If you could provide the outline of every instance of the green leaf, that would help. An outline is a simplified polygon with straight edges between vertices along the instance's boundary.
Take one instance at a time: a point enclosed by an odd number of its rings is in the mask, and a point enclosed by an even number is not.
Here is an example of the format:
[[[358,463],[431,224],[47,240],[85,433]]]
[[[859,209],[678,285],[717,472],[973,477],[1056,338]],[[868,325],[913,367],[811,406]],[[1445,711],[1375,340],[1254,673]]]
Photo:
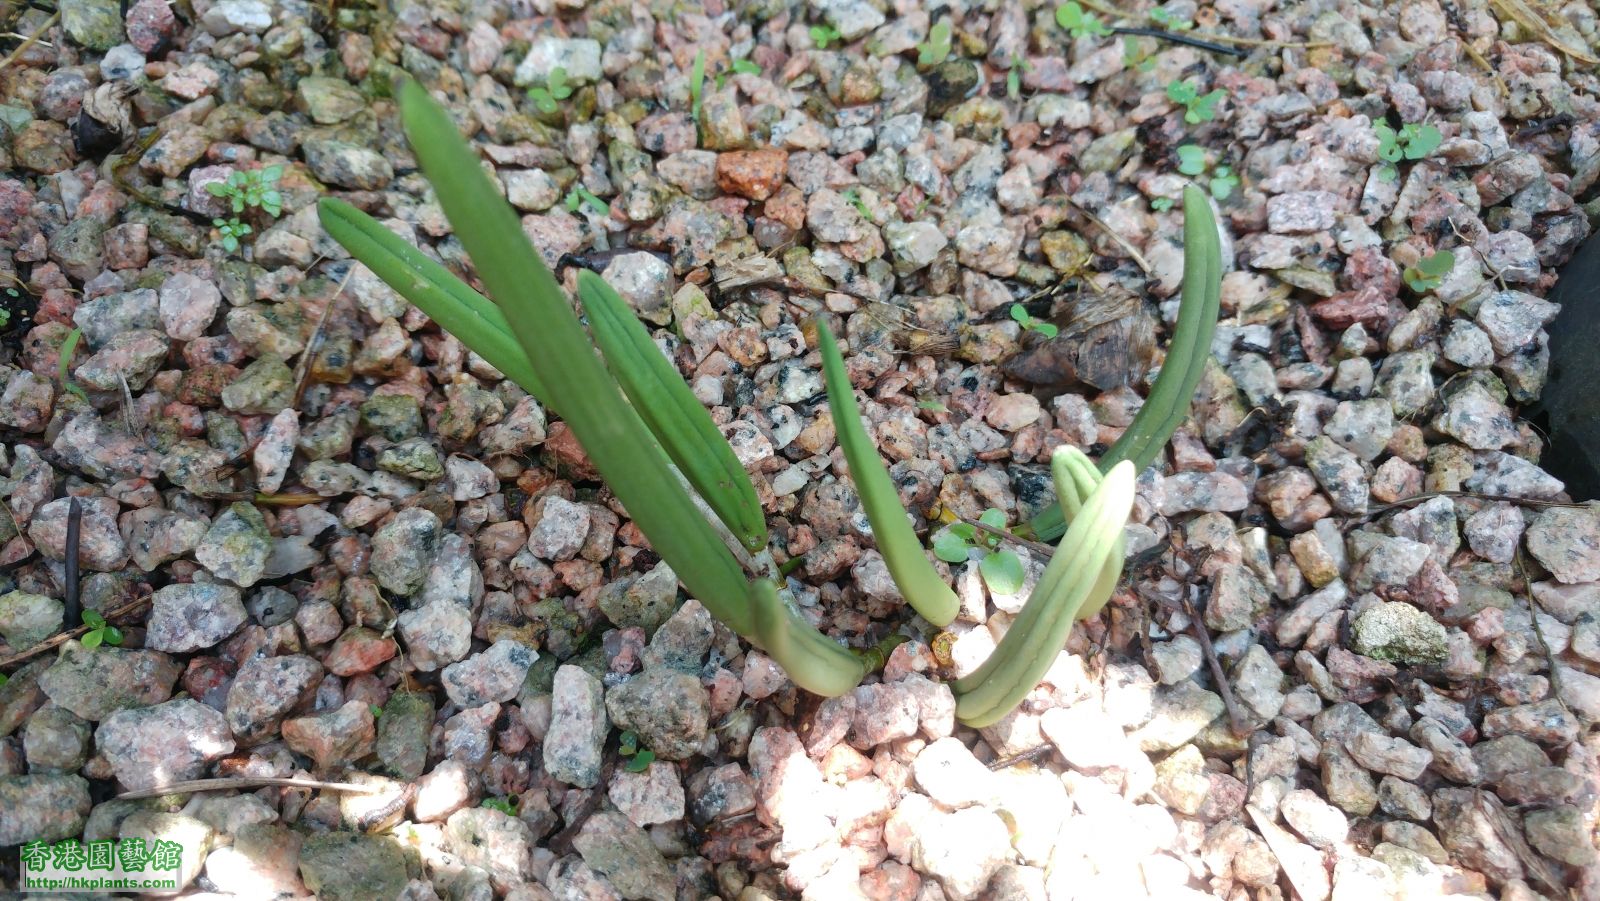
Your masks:
[[[123,634],[117,626],[108,625],[102,630],[107,644],[119,646],[123,643]]]
[[[1198,95],[1198,88],[1191,80],[1169,82],[1166,88],[1166,96],[1171,100],[1180,104],[1186,105],[1193,101]]]
[[[547,114],[553,114],[559,111],[559,106],[555,98],[548,89],[541,87],[534,87],[529,89],[528,96],[538,110]]]
[[[950,53],[952,28],[948,19],[943,19],[933,25],[926,42],[918,45],[919,52],[918,63],[923,66],[936,65],[944,62]]]
[[[960,537],[969,543],[975,541],[977,537],[977,529],[970,523],[958,521],[950,524],[947,528],[950,532]]]
[[[826,388],[837,438],[849,467],[849,472],[873,531],[873,537],[898,588],[917,611],[932,624],[942,627],[953,621],[961,603],[929,561],[908,519],[897,489],[864,426],[840,351],[826,322],[818,320],[817,328]]]
[[[65,390],[69,391],[87,403],[89,400],[87,394],[74,382],[69,371],[70,363],[78,344],[83,336],[80,328],[73,328],[67,335],[62,344],[58,356],[58,377]]]
[[[556,66],[551,71],[547,81],[548,92],[555,100],[566,99],[572,95],[573,90],[567,81],[567,72],[564,67]]]
[[[733,60],[731,66],[733,73],[743,74],[760,75],[763,71],[760,65],[749,59],[742,58]]]
[[[1408,160],[1418,160],[1426,158],[1442,144],[1442,134],[1438,128],[1430,124],[1408,124],[1402,129],[1401,138],[1405,145],[1404,158]]]
[[[104,638],[102,630],[96,629],[85,634],[81,640],[81,644],[84,648],[89,649],[99,648]]]
[[[697,52],[693,61],[689,84],[691,99],[691,119],[698,124],[701,118],[703,85],[705,76],[705,51],[702,49]]]
[[[1004,529],[1006,525],[1006,518],[1003,512],[994,508],[989,508],[982,513],[979,517],[979,521],[983,524],[995,529]]]
[[[547,407],[559,413],[550,394],[540,382],[499,307],[475,291],[435,261],[366,214],[338,199],[326,198],[319,202],[318,211],[323,228],[358,260],[368,266],[383,281]]]
[[[969,541],[961,536],[954,533],[953,529],[947,529],[936,533],[933,543],[933,551],[938,558],[947,562],[957,564],[966,562],[968,558]]]
[[[1416,265],[1419,270],[1426,275],[1438,277],[1448,274],[1453,268],[1455,264],[1455,255],[1450,250],[1442,250],[1420,260]]]
[[[1057,337],[1059,330],[1056,325],[1048,322],[1036,321],[1033,326],[1033,330],[1044,338],[1049,339]]]
[[[1011,306],[1009,310],[1010,318],[1026,327],[1033,319],[1026,309],[1024,305],[1018,303]]]
[[[648,749],[643,749],[633,756],[625,766],[624,769],[631,773],[639,773],[645,771],[655,759],[655,753]]]
[[[619,752],[625,756],[630,756],[636,753],[638,749],[638,738],[637,733],[632,730],[625,730],[619,737]]]
[[[102,627],[106,625],[106,621],[100,613],[92,609],[86,608],[82,610],[81,619],[84,624],[94,628]]]
[[[1229,167],[1220,167],[1209,181],[1209,190],[1213,197],[1219,201],[1227,200],[1239,183],[1237,176],[1233,175]]]
[[[813,25],[809,30],[809,35],[818,48],[824,50],[828,49],[829,45],[840,37],[840,32],[828,25]]]
[[[234,192],[234,187],[223,182],[210,182],[205,185],[205,190],[210,194],[217,197],[231,196]]]
[[[564,293],[521,228],[521,223],[446,114],[418,83],[406,80],[399,89],[401,117],[421,169],[433,185],[441,208],[473,261],[490,295],[502,308],[531,365],[594,466],[655,550],[701,604],[735,631],[745,635],[754,627],[747,601],[748,585],[741,567],[670,471],[665,457],[605,369]]]
[[[1180,173],[1191,176],[1198,176],[1204,173],[1206,168],[1206,151],[1198,145],[1189,144],[1177,147],[1175,151],[1179,161],[1178,169]]]
[[[590,322],[590,330],[609,368],[636,411],[680,471],[744,547],[756,553],[769,543],[765,514],[749,476],[720,430],[671,362],[663,354],[623,298],[596,273],[583,269],[578,276],[578,296]]]
[[[986,585],[994,592],[1011,596],[1021,591],[1025,580],[1025,569],[1018,555],[1011,550],[1001,550],[986,555],[980,560],[979,569]]]

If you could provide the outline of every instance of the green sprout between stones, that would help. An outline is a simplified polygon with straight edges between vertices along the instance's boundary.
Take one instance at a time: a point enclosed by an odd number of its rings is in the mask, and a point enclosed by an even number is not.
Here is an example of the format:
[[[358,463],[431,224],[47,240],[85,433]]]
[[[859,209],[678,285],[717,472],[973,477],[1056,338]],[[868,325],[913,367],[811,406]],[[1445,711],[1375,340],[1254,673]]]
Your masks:
[[[1026,60],[1020,57],[1013,56],[1009,64],[1006,82],[1006,91],[1008,98],[1014,101],[1020,99],[1021,95],[1022,76],[1029,68]]]
[[[1154,69],[1156,62],[1154,55],[1146,51],[1137,36],[1131,35],[1123,35],[1123,46],[1124,50],[1123,61],[1125,67],[1134,68],[1142,72],[1147,72]]]
[[[1033,317],[1021,303],[1012,305],[1009,312],[1010,318],[1017,322],[1024,331],[1032,331],[1047,339],[1056,337],[1059,331],[1056,325]]]
[[[115,626],[109,624],[99,612],[86,608],[81,613],[82,623],[90,629],[81,637],[81,643],[84,648],[91,649],[99,647],[102,643],[115,646],[121,645],[123,641],[123,633]]]
[[[1095,15],[1085,11],[1078,2],[1067,2],[1055,7],[1055,20],[1060,27],[1066,30],[1072,38],[1108,36],[1112,31]]]
[[[607,202],[590,191],[580,183],[575,183],[564,198],[564,208],[570,212],[576,212],[581,207],[586,207],[598,215],[605,216],[610,215],[610,208]]]
[[[629,759],[623,769],[632,773],[644,772],[655,759],[655,754],[651,749],[640,747],[639,742],[639,737],[635,731],[628,730],[621,733],[619,740],[619,753]]]
[[[1220,165],[1213,168],[1208,167],[1209,161],[1205,149],[1197,145],[1180,145],[1175,151],[1179,162],[1177,168],[1180,173],[1196,178],[1205,177],[1205,184],[1210,194],[1218,201],[1223,201],[1230,197],[1240,181],[1229,165]]]
[[[559,111],[559,101],[569,98],[573,92],[573,88],[567,81],[567,72],[564,67],[557,66],[550,71],[545,85],[529,87],[527,94],[529,98],[540,112],[547,114],[553,114]]]
[[[282,194],[277,186],[285,168],[281,164],[253,170],[234,170],[225,181],[207,183],[204,188],[210,195],[228,200],[231,210],[235,214],[242,214],[248,209],[258,209],[274,218],[282,214]]]
[[[1450,250],[1441,250],[1421,259],[1415,264],[1404,269],[1402,275],[1403,280],[1415,293],[1422,294],[1438,288],[1442,283],[1443,279],[1453,268],[1456,261],[1455,256]]]
[[[810,26],[809,36],[819,49],[827,50],[831,44],[841,39],[841,33],[834,27],[824,24]]]
[[[484,798],[480,803],[480,807],[487,809],[495,810],[512,817],[516,817],[519,800],[516,795],[508,795],[503,797],[492,797]]]
[[[1189,124],[1198,124],[1216,119],[1216,104],[1228,95],[1223,89],[1215,89],[1205,94],[1200,94],[1198,86],[1193,80],[1175,80],[1166,85],[1166,97],[1185,108],[1184,119]]]
[[[1160,212],[1166,212],[1171,210],[1175,204],[1175,200],[1170,197],[1156,197],[1151,200],[1150,204],[1153,210]]]
[[[230,253],[237,252],[240,247],[240,238],[247,236],[253,232],[252,227],[235,216],[228,218],[213,218],[213,226],[217,228],[220,235],[220,243],[224,250]]]
[[[479,295],[429,257],[347,203],[327,197],[318,203],[328,233],[386,283],[562,417],[598,472],[653,549],[711,614],[772,657],[799,687],[823,696],[843,695],[885,660],[892,640],[855,653],[817,630],[777,582],[758,571],[772,562],[735,557],[740,541],[700,509],[729,488],[719,476],[708,489],[691,483],[695,462],[681,478],[665,448],[679,438],[701,439],[674,397],[682,383],[653,362],[660,349],[640,344],[632,324],[605,319],[628,312],[624,303],[608,314],[609,289],[595,276],[580,276],[580,300],[591,319],[600,319],[592,340],[509,206],[445,111],[415,82],[405,81],[397,89],[402,123],[421,170],[493,301]],[[1054,455],[1052,471],[1070,528],[1013,626],[989,660],[957,685],[957,716],[974,727],[991,723],[1012,709],[1056,659],[1074,619],[1105,604],[1121,574],[1123,530],[1133,499],[1133,463],[1112,467],[1104,478],[1079,451],[1063,447]],[[911,526],[897,489],[863,424],[839,349],[825,321],[816,323],[830,409],[841,449],[886,565],[906,600],[936,628],[953,622],[960,601],[935,569]],[[1162,408],[1167,391],[1159,379],[1145,408]],[[643,418],[635,405],[660,403],[659,417]],[[1199,244],[1192,210],[1185,239]],[[1206,273],[1185,272],[1186,293]],[[628,396],[628,381],[642,381],[645,393]],[[1170,436],[1151,424],[1146,440]],[[1213,256],[1218,237],[1209,218]],[[749,476],[725,473],[735,483]]]
[[[1442,144],[1442,134],[1438,128],[1430,124],[1408,123],[1397,131],[1385,120],[1381,119],[1372,126],[1379,143],[1378,155],[1383,164],[1378,173],[1383,180],[1392,180],[1398,176],[1397,162],[1425,159]]]
[[[87,403],[89,398],[82,388],[76,384],[71,375],[70,368],[70,362],[82,337],[82,330],[78,328],[73,328],[64,339],[58,355],[58,377],[64,389]]]
[[[1149,19],[1169,31],[1178,32],[1190,30],[1194,27],[1192,21],[1172,13],[1164,7],[1157,7],[1149,13]]]
[[[850,187],[841,192],[841,196],[856,209],[861,216],[869,221],[872,221],[872,215],[870,210],[860,195],[858,188]]]
[[[951,51],[952,43],[952,27],[948,19],[943,19],[933,25],[929,33],[927,41],[918,44],[918,64],[922,66],[938,65],[946,61]]]
[[[1186,419],[1194,393],[1205,370],[1220,309],[1221,261],[1220,235],[1209,202],[1193,185],[1184,187],[1184,267],[1177,324],[1163,364],[1149,394],[1130,425],[1100,460],[1099,471],[1106,472],[1121,461],[1131,461],[1137,472],[1154,463],[1175,430]],[[1031,519],[1029,529],[1038,539],[1049,541],[1063,535],[1067,522],[1060,502]]]
[[[761,66],[752,60],[745,58],[731,60],[730,71],[719,72],[715,80],[717,89],[722,90],[731,74],[742,74],[759,75],[763,72]]]
[[[691,100],[691,120],[698,125],[701,120],[701,116],[703,92],[706,70],[706,57],[705,52],[702,48],[696,54],[693,60],[688,86]]]
[[[1020,591],[1024,585],[1025,571],[1021,558],[1013,551],[1000,546],[1000,536],[981,531],[969,522],[954,522],[935,535],[932,546],[936,556],[949,563],[960,564],[968,562],[971,550],[975,549],[983,553],[979,561],[979,571],[986,585],[997,594],[1013,595]],[[1004,513],[991,507],[979,516],[979,522],[995,529],[1004,529],[1006,522]]]

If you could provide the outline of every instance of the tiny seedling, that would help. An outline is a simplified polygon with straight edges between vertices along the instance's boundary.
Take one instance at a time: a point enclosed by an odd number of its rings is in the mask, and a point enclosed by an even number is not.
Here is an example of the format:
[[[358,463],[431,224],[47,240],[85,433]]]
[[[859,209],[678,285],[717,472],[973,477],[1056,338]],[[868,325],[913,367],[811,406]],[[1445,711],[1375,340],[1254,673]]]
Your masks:
[[[575,212],[582,206],[586,206],[592,211],[599,215],[606,216],[610,214],[609,204],[580,184],[575,184],[565,197],[565,208],[570,212]]]
[[[933,547],[936,556],[949,563],[964,563],[968,561],[970,548],[984,552],[979,562],[979,571],[986,585],[993,591],[1000,594],[1016,594],[1023,587],[1025,572],[1021,560],[1014,551],[1000,548],[1000,537],[983,531],[968,522],[957,522],[949,525],[934,538]],[[1005,517],[1001,511],[992,508],[985,511],[978,520],[994,529],[1004,529]]]
[[[1134,68],[1142,72],[1152,71],[1156,63],[1154,56],[1144,51],[1137,37],[1132,35],[1123,35],[1124,56],[1123,61],[1125,67]]]
[[[83,389],[73,381],[70,371],[70,362],[82,336],[81,328],[74,328],[68,334],[62,343],[58,357],[58,375],[63,388],[87,403],[89,399]]]
[[[240,239],[254,232],[251,226],[242,222],[236,216],[225,219],[219,218],[213,219],[213,225],[218,229],[221,236],[221,246],[230,253],[238,251],[240,247]]]
[[[760,75],[762,71],[760,65],[749,59],[734,59],[731,64],[731,72],[721,72],[716,77],[716,86],[719,91],[725,86],[730,74],[743,74]]]
[[[1029,69],[1025,60],[1019,57],[1012,57],[1010,63],[1006,84],[1007,96],[1014,101],[1020,99],[1021,93],[1021,75]]]
[[[1067,2],[1058,6],[1055,11],[1055,20],[1060,27],[1066,30],[1072,38],[1108,36],[1112,32],[1097,16],[1084,10],[1078,2]]]
[[[9,681],[9,677],[5,673],[0,673],[0,687],[4,687]]]
[[[93,609],[83,609],[82,614],[82,623],[91,628],[84,634],[81,640],[82,646],[89,649],[99,647],[102,643],[116,646],[121,645],[123,638],[122,632],[115,626],[108,624],[102,615]]]
[[[840,193],[857,211],[862,217],[870,221],[872,218],[871,212],[864,201],[860,196],[858,189],[851,187]]]
[[[0,330],[2,330],[9,325],[11,315],[10,310],[0,309]]]
[[[1174,199],[1169,197],[1158,197],[1151,200],[1151,208],[1159,212],[1165,212],[1170,210],[1174,207],[1175,203]]]
[[[946,61],[951,51],[952,28],[948,18],[932,25],[927,41],[918,44],[918,64],[924,66],[938,65]]]
[[[483,799],[480,803],[480,807],[499,811],[509,816],[516,817],[518,800],[517,795],[509,795],[504,797],[491,797]]]
[[[1157,7],[1148,14],[1150,19],[1167,30],[1177,32],[1186,31],[1193,28],[1193,23],[1189,20],[1173,14],[1164,7]]]
[[[248,209],[259,209],[273,217],[279,216],[282,211],[282,195],[277,186],[285,168],[281,165],[275,165],[253,170],[234,170],[225,181],[208,183],[205,187],[207,192],[214,196],[227,199],[234,214],[239,214]]]
[[[558,66],[552,69],[544,86],[535,86],[528,89],[528,96],[538,110],[547,114],[555,114],[559,109],[558,101],[569,98],[573,92],[573,88],[567,81],[567,73],[564,67]]]
[[[1401,129],[1397,131],[1381,118],[1374,126],[1374,132],[1379,142],[1378,155],[1383,164],[1379,176],[1385,180],[1393,180],[1398,174],[1397,163],[1403,160],[1412,161],[1427,158],[1442,142],[1442,133],[1434,125],[1413,123],[1403,125]]]
[[[648,768],[655,758],[654,752],[647,748],[640,747],[638,734],[632,730],[622,732],[619,741],[619,754],[630,759],[624,767],[627,772],[637,773],[642,772]]]
[[[1207,175],[1208,166],[1205,149],[1197,145],[1181,145],[1175,151],[1179,161],[1178,172],[1198,179]],[[1206,186],[1213,197],[1219,201],[1226,200],[1239,184],[1239,178],[1233,173],[1231,166],[1221,165],[1210,170],[1209,176],[1205,178]]]
[[[1011,306],[1009,313],[1011,318],[1018,323],[1024,331],[1033,331],[1045,338],[1055,338],[1058,333],[1058,327],[1052,323],[1032,317],[1023,305],[1019,303]]]
[[[1407,267],[1402,274],[1404,281],[1415,293],[1422,294],[1438,288],[1447,274],[1452,270],[1455,264],[1455,256],[1451,251],[1441,250],[1419,260],[1415,265]]]
[[[369,704],[369,711],[374,718],[374,719],[378,719],[383,716],[384,710],[382,706],[375,704]]]
[[[831,26],[824,24],[810,26],[809,35],[818,48],[826,51],[831,44],[842,38],[840,32]]]
[[[1197,84],[1192,80],[1175,81],[1166,85],[1166,94],[1168,98],[1185,108],[1184,119],[1189,124],[1198,124],[1216,119],[1216,104],[1227,95],[1225,90],[1216,89],[1204,94],[1200,94]]]
[[[702,101],[706,61],[705,52],[702,48],[695,56],[692,65],[689,83],[689,87],[691,102],[691,120],[698,124],[701,118]]]
[[[948,409],[944,403],[936,399],[928,398],[918,400],[916,404],[917,409],[940,413],[948,412]]]

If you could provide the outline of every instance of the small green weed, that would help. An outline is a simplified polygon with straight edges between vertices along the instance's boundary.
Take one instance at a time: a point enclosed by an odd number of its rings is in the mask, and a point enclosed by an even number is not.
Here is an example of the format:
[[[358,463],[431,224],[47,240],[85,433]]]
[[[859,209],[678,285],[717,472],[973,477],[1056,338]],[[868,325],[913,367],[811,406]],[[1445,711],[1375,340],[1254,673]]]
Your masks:
[[[1181,145],[1175,151],[1179,161],[1178,172],[1198,179],[1207,175],[1208,167],[1206,151],[1198,145]],[[1209,176],[1204,179],[1205,185],[1213,197],[1219,201],[1226,200],[1238,186],[1239,179],[1228,165],[1220,165],[1210,170]]]
[[[1012,57],[1007,75],[1006,86],[1007,96],[1014,101],[1020,99],[1021,93],[1021,75],[1029,69],[1026,61],[1019,57]]]
[[[927,41],[918,44],[918,64],[924,66],[938,65],[946,61],[951,51],[952,41],[952,28],[948,18],[932,25]]]
[[[1374,132],[1379,141],[1378,156],[1384,163],[1379,176],[1385,180],[1393,180],[1398,174],[1397,163],[1403,160],[1412,161],[1424,159],[1442,144],[1442,134],[1437,127],[1430,124],[1408,123],[1397,131],[1385,121],[1380,119],[1374,126]]]
[[[1048,339],[1056,337],[1059,331],[1057,326],[1044,320],[1037,319],[1030,315],[1024,306],[1020,303],[1011,305],[1009,316],[1020,325],[1024,331],[1033,331]]]
[[[632,730],[628,730],[621,733],[619,740],[619,754],[630,759],[624,767],[626,771],[636,773],[645,771],[655,759],[654,752],[639,745],[639,736]]]
[[[1123,61],[1125,67],[1134,68],[1142,72],[1152,71],[1156,62],[1153,55],[1144,50],[1138,38],[1132,35],[1123,35],[1124,54]]]
[[[1067,2],[1058,6],[1055,11],[1055,20],[1060,27],[1066,30],[1071,37],[1075,39],[1088,36],[1097,37],[1109,35],[1112,31],[1095,15],[1085,11],[1078,2]]]
[[[95,610],[86,608],[82,612],[82,624],[89,626],[90,630],[84,634],[81,640],[82,646],[89,649],[99,647],[102,643],[115,646],[121,645],[123,641],[123,635],[119,628],[107,623],[103,616]]]
[[[1150,204],[1153,209],[1159,212],[1165,212],[1170,210],[1174,207],[1175,203],[1174,199],[1169,197],[1158,197],[1151,200]]]
[[[610,214],[609,204],[580,184],[574,184],[564,199],[565,208],[570,212],[575,212],[582,206],[586,206],[592,211],[601,216],[606,216]]]
[[[544,86],[533,86],[528,89],[528,96],[538,110],[546,114],[555,114],[559,109],[558,101],[568,99],[573,94],[573,88],[567,81],[567,72],[564,67],[558,66],[552,69]]]
[[[63,388],[88,404],[89,398],[83,389],[73,381],[70,371],[70,361],[82,337],[82,332],[80,328],[74,328],[68,334],[62,343],[58,357],[58,375]]]
[[[1198,85],[1193,80],[1171,81],[1166,87],[1166,94],[1169,99],[1185,108],[1184,119],[1189,125],[1211,121],[1216,118],[1216,106],[1219,101],[1227,96],[1226,90],[1216,89],[1204,94],[1199,93]]]
[[[761,75],[763,70],[760,65],[749,59],[736,59],[731,62],[731,71],[718,73],[715,80],[717,89],[722,90],[731,74],[742,74]]]
[[[827,50],[829,46],[841,38],[840,32],[831,26],[824,24],[810,26],[809,35],[819,49]]]
[[[230,253],[239,251],[241,238],[254,232],[251,226],[243,222],[235,216],[226,219],[220,218],[214,218],[213,225],[220,231],[222,248]]]
[[[841,192],[841,196],[849,202],[857,211],[862,217],[870,221],[872,217],[871,213],[865,202],[861,197],[857,188],[851,187]]]
[[[1149,18],[1168,31],[1179,32],[1193,29],[1193,23],[1189,20],[1173,14],[1163,7],[1159,7],[1149,12]]]
[[[277,186],[285,168],[281,164],[253,170],[234,170],[225,181],[208,183],[205,187],[208,194],[228,200],[233,213],[240,214],[249,209],[259,209],[273,217],[279,216],[282,211],[282,195]]]
[[[491,797],[483,799],[480,803],[480,807],[499,811],[509,816],[516,817],[517,811],[518,799],[516,795],[509,795],[504,797]]]
[[[1455,256],[1451,251],[1441,250],[1419,260],[1415,265],[1407,267],[1402,274],[1403,280],[1415,293],[1422,294],[1434,290],[1441,284],[1443,279],[1455,266]]]
[[[1000,594],[1016,594],[1024,585],[1025,571],[1021,560],[1014,551],[1000,548],[1000,538],[987,532],[980,532],[976,526],[965,522],[957,522],[949,525],[934,538],[933,547],[936,556],[949,563],[965,563],[969,557],[969,549],[975,548],[985,552],[979,563],[979,571],[985,583],[993,591]],[[1006,523],[1004,513],[991,507],[978,518],[982,523],[996,529],[1003,529]]]
[[[689,83],[689,87],[691,102],[691,120],[698,124],[701,118],[702,100],[706,61],[704,49],[698,51],[693,61]]]

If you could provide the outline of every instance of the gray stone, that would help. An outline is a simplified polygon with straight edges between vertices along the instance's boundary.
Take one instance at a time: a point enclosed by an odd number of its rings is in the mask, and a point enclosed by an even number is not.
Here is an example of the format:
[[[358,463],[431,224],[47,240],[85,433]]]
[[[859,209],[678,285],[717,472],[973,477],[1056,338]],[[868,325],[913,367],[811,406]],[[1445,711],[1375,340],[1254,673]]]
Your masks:
[[[152,599],[152,610],[147,624],[146,645],[152,649],[179,653],[209,648],[231,636],[248,618],[238,588],[216,583],[178,583],[158,589]]]
[[[130,790],[143,790],[202,776],[211,762],[233,751],[234,743],[222,713],[186,697],[151,707],[114,712],[101,723],[95,734],[97,746],[124,787]]]
[[[685,760],[698,752],[706,737],[709,724],[709,695],[696,676],[675,670],[655,668],[647,670],[610,690],[606,696],[606,708],[613,722],[638,734],[641,745],[650,748],[661,760]]]
[[[1374,659],[1412,665],[1441,664],[1448,657],[1446,629],[1426,613],[1408,604],[1397,602],[1387,602],[1371,606],[1358,617],[1354,624],[1354,648],[1357,653]]]
[[[91,807],[88,782],[76,774],[35,774],[15,776],[0,776],[0,846],[14,846],[33,841],[53,842],[82,835]]]
[[[609,728],[603,689],[600,681],[578,666],[565,665],[556,670],[551,703],[551,719],[542,750],[545,769],[555,779],[583,788],[592,787],[599,782],[605,741]]]
[[[76,43],[88,49],[103,52],[111,49],[125,40],[122,17],[117,0],[64,0],[60,4],[61,22],[68,36]]]
[[[74,640],[68,643],[52,666],[40,676],[38,685],[52,701],[86,720],[97,722],[118,709],[147,706],[168,700],[183,667],[166,655],[155,651],[125,649],[103,645],[89,650]]]
[[[1570,584],[1600,580],[1600,517],[1593,507],[1582,508],[1552,507],[1542,511],[1527,528],[1526,537],[1529,552],[1545,566],[1557,581]]]
[[[428,510],[413,507],[403,510],[374,535],[372,543],[371,572],[386,591],[401,595],[411,595],[423,586],[429,566],[440,549],[444,529],[438,517]]]
[[[487,703],[509,701],[517,695],[529,668],[538,657],[537,652],[523,644],[509,639],[500,639],[484,651],[465,660],[445,667],[441,674],[441,681],[451,701],[461,708],[477,707]]]
[[[619,812],[603,811],[588,817],[572,843],[587,865],[605,876],[624,898],[652,901],[674,901],[676,881],[667,863],[644,830],[635,825]]]
[[[62,602],[46,596],[19,591],[13,591],[0,597],[0,634],[15,651],[24,651],[49,638],[61,629],[64,616],[64,606]]]
[[[385,901],[399,897],[407,881],[406,862],[398,844],[388,836],[359,834],[347,832],[330,832],[308,836],[301,847],[299,871],[307,889],[326,901]]]

